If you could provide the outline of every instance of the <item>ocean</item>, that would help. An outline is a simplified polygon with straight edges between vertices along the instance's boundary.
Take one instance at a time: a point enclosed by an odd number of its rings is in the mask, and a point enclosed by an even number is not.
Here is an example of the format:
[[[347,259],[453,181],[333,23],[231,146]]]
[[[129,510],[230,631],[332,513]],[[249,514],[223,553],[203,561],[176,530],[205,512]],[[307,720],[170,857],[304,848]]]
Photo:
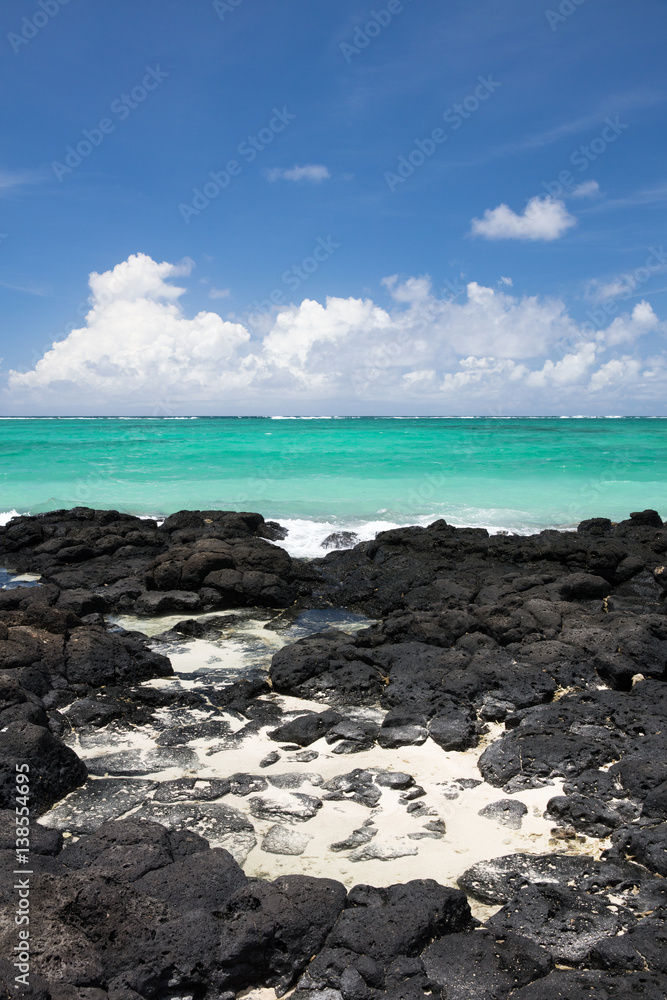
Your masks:
[[[167,417],[11,418],[0,418],[0,522],[14,515],[81,506],[116,509],[143,516],[163,516],[183,508],[258,511],[290,529],[284,545],[293,555],[322,555],[321,542],[333,530],[349,529],[365,540],[392,526],[429,523],[441,517],[450,523],[524,534],[550,528],[570,528],[589,516],[627,517],[630,511],[652,507],[667,517],[667,418],[413,418]]]

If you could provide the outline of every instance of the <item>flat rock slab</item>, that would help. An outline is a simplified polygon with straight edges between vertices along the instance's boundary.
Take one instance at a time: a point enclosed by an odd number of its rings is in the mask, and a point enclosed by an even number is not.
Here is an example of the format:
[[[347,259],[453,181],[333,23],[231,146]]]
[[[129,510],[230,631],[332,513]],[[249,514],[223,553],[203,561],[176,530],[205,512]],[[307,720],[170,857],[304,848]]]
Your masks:
[[[156,788],[157,783],[145,780],[120,778],[88,779],[85,785],[71,793],[40,819],[41,823],[48,828],[80,834],[92,833],[107,821],[117,819],[146,799],[151,791]]]
[[[191,830],[208,840],[212,846],[225,848],[241,866],[245,862],[249,853],[257,845],[253,826],[243,813],[224,804],[187,803],[164,804],[151,802],[144,805],[132,815],[132,819],[141,819],[159,823],[169,830]]]
[[[493,803],[489,804],[481,809],[478,814],[490,820],[494,820],[499,824],[514,830],[521,829],[523,817],[527,814],[527,808],[524,803],[517,800],[509,799],[504,799]]]
[[[510,933],[521,934],[547,949],[558,962],[576,963],[586,960],[596,945],[604,939],[619,934],[635,924],[636,920],[630,912],[604,899],[588,893],[551,886],[526,886],[496,914],[487,921],[486,926],[500,937]]]
[[[303,854],[312,837],[308,834],[300,832],[292,828],[276,824],[268,832],[262,841],[261,848],[264,852],[280,855],[298,856]]]
[[[99,776],[118,775],[137,776],[159,772],[174,767],[186,770],[197,770],[201,766],[198,756],[193,750],[181,747],[140,750],[128,750],[84,760],[90,774]]]
[[[637,865],[627,862],[598,861],[590,857],[555,854],[545,855],[533,855],[520,853],[478,863],[467,870],[458,880],[459,886],[469,895],[488,905],[507,903],[523,887],[529,885],[561,886],[596,893],[602,892],[607,889],[616,893],[637,887],[650,878],[645,870]]]
[[[252,793],[263,792],[268,788],[268,781],[264,776],[238,772],[231,775],[229,778],[231,793],[240,797],[244,797]]]
[[[635,1000],[663,1000],[667,994],[667,976],[649,972],[619,973],[600,971],[566,970],[556,970],[544,979],[536,981],[512,994],[512,1000],[594,1000]]]
[[[270,775],[268,779],[271,785],[283,789],[295,789],[306,783],[316,786],[321,786],[323,782],[322,776],[313,772],[292,772],[294,773],[274,774]]]
[[[160,733],[155,742],[158,746],[171,747],[179,747],[191,741],[199,739],[219,739],[231,734],[231,728],[228,722],[217,719],[213,719],[184,726],[169,728]]]
[[[375,776],[375,781],[378,785],[395,789],[404,790],[415,784],[414,778],[409,774],[397,771],[380,771]]]
[[[360,848],[349,855],[349,860],[355,862],[371,861],[373,860],[388,861],[408,856],[418,855],[418,847],[413,843],[396,840],[391,842],[371,842]]]
[[[322,806],[322,802],[319,798],[301,793],[285,793],[281,796],[275,798],[268,796],[254,796],[249,801],[251,814],[259,819],[268,820],[277,820],[290,823],[299,822],[305,822],[313,818]]]
[[[212,801],[227,795],[231,790],[231,782],[226,779],[208,779],[180,778],[169,781],[161,782],[152,798],[153,802],[169,803],[203,801]]]
[[[381,728],[377,737],[377,741],[380,746],[385,749],[395,749],[404,746],[415,746],[423,744],[426,740],[428,736],[428,732],[425,727],[416,725],[408,725],[386,728]]]

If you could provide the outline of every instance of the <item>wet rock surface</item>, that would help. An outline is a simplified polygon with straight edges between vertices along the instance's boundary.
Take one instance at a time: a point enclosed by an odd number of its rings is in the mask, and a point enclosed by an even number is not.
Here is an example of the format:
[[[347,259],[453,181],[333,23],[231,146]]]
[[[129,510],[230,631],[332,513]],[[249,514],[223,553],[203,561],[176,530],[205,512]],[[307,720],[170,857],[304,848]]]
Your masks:
[[[33,818],[31,903],[39,915],[32,938],[35,994],[43,1000],[227,999],[253,986],[295,987],[299,1000],[417,1000],[434,995],[446,1000],[667,996],[667,784],[663,765],[667,754],[667,531],[656,511],[637,512],[618,524],[594,518],[572,532],[545,532],[521,539],[436,523],[427,528],[398,529],[305,563],[273,544],[284,531],[255,514],[183,511],[159,524],[115,512],[80,509],[16,519],[0,530],[0,559],[17,572],[41,574],[40,584],[0,590],[0,863],[6,885],[14,868],[16,765],[28,765]],[[480,778],[496,790],[476,819],[506,838],[520,834],[532,815],[522,798],[544,788],[547,821],[554,825],[553,854],[506,853],[473,866],[459,879],[459,890],[423,878],[378,889],[299,874],[248,879],[242,867],[251,852],[307,864],[321,818],[346,809],[347,828],[332,827],[326,848],[353,865],[382,867],[425,850],[452,850],[432,795],[407,770],[352,766],[347,757],[373,748],[399,755],[430,747],[447,756],[478,749]],[[267,645],[230,667],[219,650],[248,614],[297,638],[276,649],[266,676]],[[296,627],[299,614],[335,608],[375,617],[377,623],[355,629]],[[113,613],[174,616],[156,642],[114,623]],[[223,764],[261,733],[267,740],[252,772]],[[479,784],[469,777],[441,785],[441,798],[457,803]],[[478,925],[465,898],[500,909]],[[206,668],[187,666],[192,642],[207,652]],[[284,712],[274,696],[320,703]],[[333,771],[302,766],[334,756],[342,765]],[[14,928],[6,919],[1,954],[12,953]],[[392,831],[384,815],[412,824]],[[334,538],[332,546],[354,545],[354,539]],[[149,742],[132,736],[149,728]]]

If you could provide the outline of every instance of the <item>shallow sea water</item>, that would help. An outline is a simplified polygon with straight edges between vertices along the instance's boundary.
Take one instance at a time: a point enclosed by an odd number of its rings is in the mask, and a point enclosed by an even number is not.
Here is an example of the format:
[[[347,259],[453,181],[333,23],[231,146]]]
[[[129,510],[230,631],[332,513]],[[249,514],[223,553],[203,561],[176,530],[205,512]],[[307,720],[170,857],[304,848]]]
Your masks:
[[[254,510],[289,527],[285,546],[293,555],[316,555],[326,534],[345,527],[366,540],[389,526],[429,523],[441,517],[455,525],[483,526],[495,531],[530,533],[548,527],[566,528],[589,516],[627,517],[630,511],[654,507],[667,517],[667,418],[385,418],[379,417],[296,419],[222,417],[185,419],[145,418],[0,418],[0,481],[3,517],[78,506],[115,509],[143,516],[163,516],[180,509]]]

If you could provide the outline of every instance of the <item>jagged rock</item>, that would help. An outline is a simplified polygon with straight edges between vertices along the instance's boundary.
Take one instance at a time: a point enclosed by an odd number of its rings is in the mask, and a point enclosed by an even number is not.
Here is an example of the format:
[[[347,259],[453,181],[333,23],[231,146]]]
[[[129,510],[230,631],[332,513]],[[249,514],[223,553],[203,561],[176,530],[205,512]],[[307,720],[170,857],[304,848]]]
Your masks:
[[[643,865],[651,871],[663,877],[667,877],[667,821],[654,826],[641,828],[621,827],[613,839],[618,849],[632,859]]]
[[[330,844],[330,850],[337,852],[351,850],[366,844],[370,842],[378,833],[378,829],[368,822],[361,827],[352,831],[350,836],[341,841]]]
[[[279,877],[272,883],[254,882],[238,891],[220,912],[218,924],[221,977],[225,989],[236,992],[251,985],[263,984],[276,987],[282,993],[293,984],[313,955],[318,952],[344,905],[346,892],[341,884],[329,879],[316,879],[301,875]]]
[[[349,893],[345,910],[341,913],[326,942],[327,949],[345,949],[357,955],[364,955],[383,964],[389,964],[396,956],[417,954],[430,941],[445,934],[468,930],[473,923],[465,895],[457,890],[442,887],[432,880],[411,880],[403,885],[394,885],[384,888],[373,888],[362,885],[355,886]]]
[[[330,534],[321,542],[321,547],[325,549],[344,549],[351,548],[359,542],[359,537],[355,532],[347,531],[338,531]]]
[[[608,807],[604,801],[596,797],[573,794],[566,796],[558,796],[550,799],[547,805],[547,815],[561,823],[569,826],[592,837],[608,837],[611,832],[623,823],[623,818],[619,813]]]
[[[279,742],[289,742],[304,747],[308,746],[328,733],[331,728],[342,721],[342,717],[337,712],[328,710],[322,713],[305,713],[282,725],[268,734],[272,740]]]
[[[135,887],[150,896],[164,901],[180,910],[203,910],[215,912],[225,905],[238,889],[246,885],[247,879],[239,865],[227,851],[218,848],[192,854],[173,863],[147,873],[134,883]]]
[[[374,773],[360,769],[356,769],[346,774],[336,776],[323,783],[322,788],[326,791],[324,798],[332,801],[348,799],[371,808],[376,806],[381,796],[381,790],[373,782]]]
[[[17,766],[28,764],[29,769],[30,806],[35,816],[43,813],[59,799],[83,783],[87,776],[86,768],[73,751],[53,736],[48,729],[28,723],[12,722],[0,734],[0,808],[6,809],[15,808]]]

